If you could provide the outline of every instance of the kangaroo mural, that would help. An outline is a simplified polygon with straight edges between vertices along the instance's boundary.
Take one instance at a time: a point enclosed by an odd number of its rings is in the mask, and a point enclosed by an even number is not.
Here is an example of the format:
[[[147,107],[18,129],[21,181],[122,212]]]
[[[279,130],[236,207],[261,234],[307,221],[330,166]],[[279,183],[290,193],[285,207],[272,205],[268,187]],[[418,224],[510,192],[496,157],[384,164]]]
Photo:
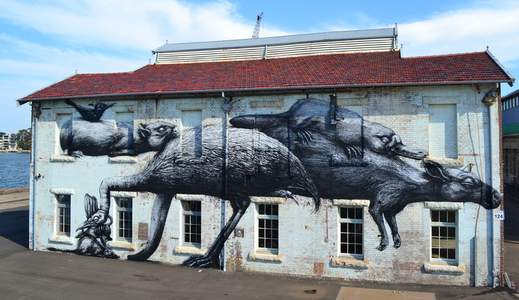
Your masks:
[[[426,201],[453,201],[477,203],[488,209],[499,207],[502,195],[470,173],[462,170],[447,168],[428,160],[424,160],[426,152],[413,150],[403,144],[400,137],[392,130],[380,124],[364,120],[357,114],[347,109],[338,107],[319,99],[308,98],[299,100],[286,112],[277,114],[247,115],[234,117],[229,121],[233,126],[259,130],[282,142],[298,156],[317,186],[321,196],[325,198],[358,198],[370,200],[369,212],[377,225],[380,233],[381,241],[377,249],[384,250],[388,244],[384,223],[384,217],[390,226],[395,248],[400,247],[401,243],[395,217],[408,203]],[[423,170],[418,169],[403,161],[399,157],[423,160]]]
[[[229,199],[233,212],[231,217],[205,255],[192,257],[185,261],[184,265],[195,267],[219,266],[219,255],[227,239],[251,203],[250,196],[290,196],[294,193],[311,196],[317,210],[320,203],[318,191],[300,161],[280,142],[263,134],[256,141],[250,140],[251,129],[228,128],[228,167],[224,168],[224,151],[222,137],[222,124],[204,122],[201,131],[196,128],[182,130],[181,138],[177,138],[175,125],[164,122],[150,124],[139,129],[152,148],[159,151],[142,171],[134,175],[104,179],[100,186],[100,208],[86,223],[104,224],[109,217],[110,190],[151,192],[161,195],[158,208],[154,208],[154,218],[163,222],[172,196],[178,193],[211,195]],[[152,239],[141,251],[128,259],[141,260],[147,259],[156,249],[164,224],[153,225]],[[184,153],[183,149],[192,149],[196,140],[202,140],[202,155],[198,157]],[[224,178],[221,170],[226,171],[227,185],[223,190]],[[203,139],[194,136],[203,132]]]

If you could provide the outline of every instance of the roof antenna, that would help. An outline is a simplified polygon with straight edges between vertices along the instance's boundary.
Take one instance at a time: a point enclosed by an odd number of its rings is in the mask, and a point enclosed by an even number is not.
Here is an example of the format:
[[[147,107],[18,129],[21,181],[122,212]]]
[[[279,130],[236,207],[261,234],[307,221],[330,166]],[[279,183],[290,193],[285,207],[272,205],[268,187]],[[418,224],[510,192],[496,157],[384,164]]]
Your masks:
[[[263,12],[262,12],[256,16],[256,22],[252,36],[253,39],[255,39],[259,38],[261,23],[263,16]]]

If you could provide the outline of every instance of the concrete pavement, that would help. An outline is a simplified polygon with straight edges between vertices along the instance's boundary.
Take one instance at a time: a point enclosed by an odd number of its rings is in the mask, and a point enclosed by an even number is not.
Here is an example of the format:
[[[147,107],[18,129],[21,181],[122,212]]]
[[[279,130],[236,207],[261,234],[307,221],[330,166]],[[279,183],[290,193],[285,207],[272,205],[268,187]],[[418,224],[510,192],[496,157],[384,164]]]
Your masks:
[[[515,189],[507,188],[505,191],[505,219],[504,224],[505,228],[504,259],[505,270],[509,275],[510,279],[516,283],[516,286],[519,282],[519,210],[519,189]]]
[[[411,285],[394,285],[294,278],[263,274],[243,273],[227,273],[216,270],[199,270],[176,266],[146,262],[121,261],[79,256],[71,254],[52,252],[34,252],[27,249],[28,227],[28,208],[18,208],[0,212],[0,299],[7,299],[144,299],[336,299],[341,287],[359,287],[375,289],[385,289],[403,291],[429,292],[436,294],[436,299],[516,299],[505,289],[498,289]]]

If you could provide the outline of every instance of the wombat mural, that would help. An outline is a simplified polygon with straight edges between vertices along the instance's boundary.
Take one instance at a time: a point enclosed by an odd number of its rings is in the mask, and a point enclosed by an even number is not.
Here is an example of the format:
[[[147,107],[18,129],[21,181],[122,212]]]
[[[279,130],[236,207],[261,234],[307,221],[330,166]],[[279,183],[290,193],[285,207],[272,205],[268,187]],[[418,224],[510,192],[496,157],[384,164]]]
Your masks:
[[[291,196],[292,193],[311,196],[317,210],[320,202],[317,190],[298,158],[292,154],[284,145],[275,139],[262,134],[255,140],[250,139],[252,130],[228,127],[227,136],[227,167],[223,166],[225,157],[222,124],[204,122],[200,131],[196,128],[182,130],[181,138],[177,138],[175,126],[164,122],[150,124],[141,128],[142,136],[146,137],[151,147],[159,150],[154,157],[142,171],[132,176],[116,177],[104,179],[100,187],[100,209],[86,221],[102,224],[107,220],[110,203],[110,191],[132,191],[151,192],[161,195],[157,209],[152,209],[156,215],[162,213],[162,217],[155,215],[151,218],[163,221],[172,196],[178,193],[211,195],[230,200],[233,214],[205,255],[191,257],[183,263],[188,266],[203,267],[214,265],[219,266],[219,255],[227,239],[251,203],[250,196]],[[142,251],[127,258],[137,260],[148,259],[158,245],[159,233],[163,228],[163,224],[151,226],[157,231],[152,233],[152,238]],[[182,150],[192,149],[196,140],[203,140],[195,135],[200,132],[204,134],[201,157],[196,157]]]
[[[287,145],[299,158],[317,186],[322,197],[333,199],[341,198],[364,199],[370,200],[369,211],[380,231],[381,241],[377,249],[384,250],[388,244],[384,223],[384,217],[391,227],[394,245],[397,249],[401,244],[395,217],[409,203],[425,201],[445,201],[474,202],[488,209],[498,208],[502,196],[490,186],[482,182],[471,173],[451,168],[444,168],[440,164],[427,160],[423,160],[423,170],[416,168],[400,159],[399,156],[415,159],[425,159],[426,152],[413,150],[403,144],[400,137],[392,130],[380,124],[364,120],[357,114],[347,109],[338,107],[321,100],[309,98],[299,100],[286,112],[278,114],[237,116],[229,121],[233,126],[259,130]]]

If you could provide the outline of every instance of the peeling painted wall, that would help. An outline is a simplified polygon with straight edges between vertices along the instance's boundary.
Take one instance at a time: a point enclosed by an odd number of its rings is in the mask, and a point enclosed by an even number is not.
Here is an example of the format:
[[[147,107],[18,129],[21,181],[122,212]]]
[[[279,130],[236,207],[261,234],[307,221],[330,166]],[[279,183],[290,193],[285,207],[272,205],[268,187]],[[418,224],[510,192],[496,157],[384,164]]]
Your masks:
[[[305,198],[297,204],[289,199],[279,198],[279,253],[275,255],[263,255],[256,251],[256,201],[251,205],[226,244],[224,254],[224,267],[230,271],[249,271],[387,282],[410,282],[427,284],[490,285],[500,269],[500,222],[493,217],[493,213],[470,203],[449,203],[441,204],[415,203],[408,206],[397,216],[403,243],[399,249],[388,247],[383,253],[375,249],[379,242],[377,228],[364,206],[363,260],[339,255],[338,244],[338,207],[346,202],[325,201],[318,213],[313,213],[311,199]],[[486,91],[494,86],[480,86],[480,92],[471,86],[409,87],[354,89],[336,94],[339,105],[361,107],[365,119],[383,124],[398,133],[407,144],[419,149],[428,149],[428,104],[457,104],[458,159],[442,161],[447,165],[460,166],[472,163],[477,167],[473,172],[495,188],[500,189],[499,151],[493,145],[499,145],[496,104],[490,107],[490,114],[481,100]],[[71,194],[71,228],[76,229],[85,219],[83,197],[86,193],[97,194],[102,178],[134,174],[142,169],[153,153],[146,153],[133,157],[86,156],[76,159],[57,153],[59,136],[56,120],[57,114],[78,114],[73,108],[60,101],[50,101],[42,104],[41,113],[36,122],[35,153],[35,174],[39,178],[33,183],[34,195],[30,203],[34,211],[34,250],[44,250],[50,248],[75,249],[74,231],[69,239],[55,234],[56,210],[54,195],[58,193]],[[227,219],[232,209],[227,201],[222,211],[222,201],[216,197],[200,196],[202,205],[202,240],[200,250],[182,244],[182,210],[178,198],[172,202],[159,248],[150,259],[178,265],[192,254],[202,254],[212,243],[222,227],[222,213]],[[167,120],[180,126],[183,110],[201,110],[204,121],[223,119],[222,100],[214,98],[198,99],[178,99],[119,101],[104,113],[103,120],[114,120],[116,112],[133,112],[135,124],[157,120]],[[430,261],[430,207],[458,210],[458,264],[454,266],[439,266]],[[141,247],[146,236],[142,232],[150,221],[153,194],[136,192],[133,204],[133,242],[117,241],[110,242],[115,252],[122,258]],[[254,113],[263,114],[278,113],[288,110],[304,94],[240,97],[231,110],[230,117]],[[328,94],[310,94],[312,98],[328,99]],[[360,200],[355,205],[366,205]],[[410,164],[419,164],[409,159]],[[84,105],[90,102],[77,102]]]

